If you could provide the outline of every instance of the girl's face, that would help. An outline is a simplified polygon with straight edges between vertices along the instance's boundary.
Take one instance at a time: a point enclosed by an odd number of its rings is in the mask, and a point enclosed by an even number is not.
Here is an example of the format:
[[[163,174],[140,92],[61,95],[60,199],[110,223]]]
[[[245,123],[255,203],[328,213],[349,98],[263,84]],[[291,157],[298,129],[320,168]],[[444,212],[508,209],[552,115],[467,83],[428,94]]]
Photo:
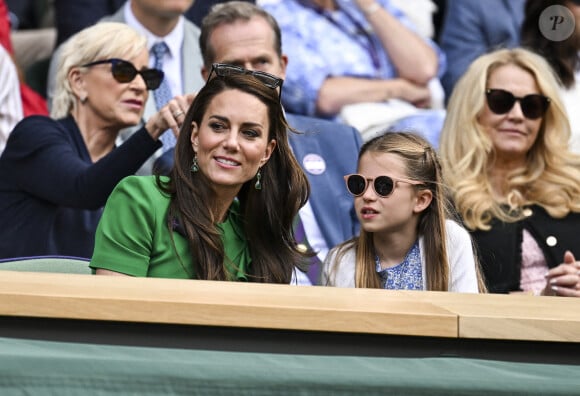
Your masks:
[[[516,101],[511,109],[503,114],[496,114],[490,108],[486,100],[485,105],[477,120],[484,128],[491,140],[499,160],[525,162],[526,155],[532,147],[538,136],[543,117],[532,119],[528,118],[523,114],[520,101]],[[541,94],[533,75],[520,67],[512,64],[497,67],[490,75],[487,88],[507,91],[520,98],[533,94]]]
[[[375,178],[385,175],[398,179],[409,179],[403,160],[399,155],[391,153],[367,152],[362,155],[359,161],[358,173],[369,179],[373,179],[368,185],[366,190],[361,196],[355,197],[355,209],[362,228],[367,232],[380,233],[402,233],[416,232],[420,212],[426,208],[432,199],[425,202],[424,192],[418,191],[412,184],[399,181],[395,183],[393,192],[388,197],[381,197],[374,190],[372,185]]]
[[[213,98],[207,108],[200,125],[193,123],[192,128],[191,143],[196,154],[200,171],[213,183],[217,193],[221,189],[237,192],[244,183],[254,178],[259,168],[268,161],[276,145],[276,141],[268,139],[270,125],[266,105],[253,95],[238,90],[230,89],[222,92]]]

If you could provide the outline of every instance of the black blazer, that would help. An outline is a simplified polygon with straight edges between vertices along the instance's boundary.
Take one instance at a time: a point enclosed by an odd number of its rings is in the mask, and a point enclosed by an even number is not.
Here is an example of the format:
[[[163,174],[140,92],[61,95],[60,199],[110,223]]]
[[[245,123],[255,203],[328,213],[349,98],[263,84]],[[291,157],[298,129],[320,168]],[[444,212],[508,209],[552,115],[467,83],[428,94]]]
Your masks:
[[[563,219],[552,218],[542,207],[535,205],[530,207],[531,215],[516,223],[505,223],[497,220],[493,220],[491,231],[471,231],[478,253],[486,283],[491,293],[507,293],[513,291],[520,291],[520,276],[522,252],[521,248],[523,229],[528,230],[541,248],[549,268],[555,267],[562,263],[565,251],[569,250],[575,255],[576,259],[580,259],[580,213],[571,213]]]

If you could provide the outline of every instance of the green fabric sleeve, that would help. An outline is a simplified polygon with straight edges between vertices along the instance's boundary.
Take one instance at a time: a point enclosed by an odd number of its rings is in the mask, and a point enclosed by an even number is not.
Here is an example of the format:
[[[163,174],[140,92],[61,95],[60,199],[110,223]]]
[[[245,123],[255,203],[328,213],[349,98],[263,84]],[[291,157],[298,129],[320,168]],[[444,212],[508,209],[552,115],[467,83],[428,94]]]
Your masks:
[[[169,278],[195,278],[195,270],[188,242],[184,236],[168,229],[167,220],[170,197],[160,190],[154,176],[129,176],[120,182],[109,197],[96,232],[94,253],[89,266],[94,270],[101,268],[133,276]],[[230,280],[246,280],[246,273],[252,261],[242,225],[243,221],[239,212],[239,201],[234,201],[230,208],[226,221],[217,225],[222,237],[226,260],[225,264]]]
[[[187,242],[178,233],[170,233],[167,228],[166,219],[170,199],[158,189],[154,176],[129,176],[120,182],[109,197],[96,233],[94,253],[90,265],[93,269],[101,268],[130,275],[143,277],[147,276],[175,278],[189,278],[193,273]],[[185,265],[187,272],[178,262],[173,240]]]

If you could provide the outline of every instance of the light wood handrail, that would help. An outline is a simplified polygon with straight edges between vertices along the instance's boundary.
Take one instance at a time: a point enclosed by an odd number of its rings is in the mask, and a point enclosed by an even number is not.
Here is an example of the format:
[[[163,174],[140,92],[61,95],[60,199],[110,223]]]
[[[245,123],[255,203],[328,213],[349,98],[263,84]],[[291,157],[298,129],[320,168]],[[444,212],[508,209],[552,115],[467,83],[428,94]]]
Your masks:
[[[476,338],[580,342],[580,300],[550,297],[462,294],[454,293],[393,291],[362,289],[348,289],[190,280],[161,279],[2,271],[0,275],[0,316],[11,316],[195,325],[360,333],[458,338]]]

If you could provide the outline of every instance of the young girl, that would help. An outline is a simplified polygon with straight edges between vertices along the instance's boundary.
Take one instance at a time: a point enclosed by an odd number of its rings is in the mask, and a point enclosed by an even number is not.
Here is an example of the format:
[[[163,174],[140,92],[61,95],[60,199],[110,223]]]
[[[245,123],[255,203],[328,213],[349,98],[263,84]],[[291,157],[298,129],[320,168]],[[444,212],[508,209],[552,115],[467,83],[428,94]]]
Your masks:
[[[345,176],[346,187],[355,198],[355,209],[361,225],[360,235],[337,246],[331,250],[324,264],[322,284],[341,287],[352,287],[465,292],[478,292],[480,281],[471,240],[467,230],[451,219],[451,213],[442,182],[440,165],[435,150],[422,138],[411,133],[391,132],[375,138],[364,144],[359,155],[358,174]]]

